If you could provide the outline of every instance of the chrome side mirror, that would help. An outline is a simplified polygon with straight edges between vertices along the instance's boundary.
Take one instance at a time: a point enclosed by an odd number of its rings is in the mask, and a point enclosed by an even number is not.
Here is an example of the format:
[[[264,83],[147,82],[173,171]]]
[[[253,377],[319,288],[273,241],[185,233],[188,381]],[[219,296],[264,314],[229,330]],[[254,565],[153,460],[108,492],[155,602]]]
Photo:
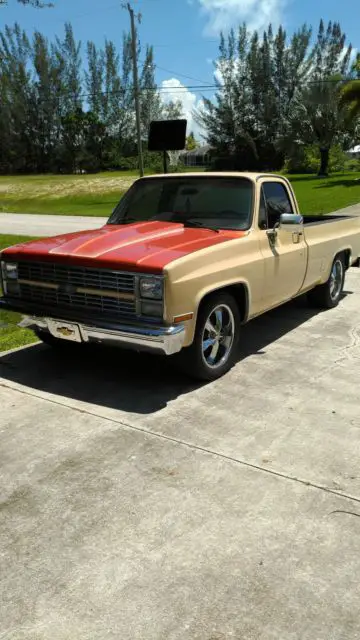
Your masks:
[[[279,229],[287,231],[291,233],[298,232],[302,232],[303,228],[303,222],[304,224],[303,216],[299,214],[288,213],[284,213],[280,215]]]

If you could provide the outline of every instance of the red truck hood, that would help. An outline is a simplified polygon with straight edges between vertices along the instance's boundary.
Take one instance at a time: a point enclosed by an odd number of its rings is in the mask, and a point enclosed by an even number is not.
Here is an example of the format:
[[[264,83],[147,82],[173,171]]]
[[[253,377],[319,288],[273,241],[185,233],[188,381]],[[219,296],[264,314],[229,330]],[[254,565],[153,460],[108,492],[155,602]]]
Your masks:
[[[125,225],[106,225],[100,229],[69,234],[34,241],[9,248],[5,252],[6,256],[16,259],[26,259],[78,264],[84,266],[93,266],[95,260],[97,266],[101,267],[142,271],[159,272],[169,263],[193,252],[243,236],[246,232],[236,231],[222,231],[218,233],[205,229],[185,227],[182,224],[155,221]]]

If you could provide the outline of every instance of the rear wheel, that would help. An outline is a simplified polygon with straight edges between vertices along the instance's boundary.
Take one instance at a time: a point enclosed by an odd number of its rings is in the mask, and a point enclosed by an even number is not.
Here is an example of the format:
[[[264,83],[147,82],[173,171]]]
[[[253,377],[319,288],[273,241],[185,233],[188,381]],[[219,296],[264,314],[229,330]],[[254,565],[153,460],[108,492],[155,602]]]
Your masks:
[[[179,366],[189,375],[198,379],[210,381],[218,378],[225,374],[233,365],[236,359],[241,321],[239,310],[235,300],[231,295],[218,293],[211,296],[203,303],[199,311],[193,345],[182,350],[178,357]]]
[[[345,275],[345,264],[343,255],[339,255],[335,257],[331,270],[329,278],[326,283],[318,286],[307,294],[310,305],[314,307],[328,309],[336,307],[340,301],[344,285]]]

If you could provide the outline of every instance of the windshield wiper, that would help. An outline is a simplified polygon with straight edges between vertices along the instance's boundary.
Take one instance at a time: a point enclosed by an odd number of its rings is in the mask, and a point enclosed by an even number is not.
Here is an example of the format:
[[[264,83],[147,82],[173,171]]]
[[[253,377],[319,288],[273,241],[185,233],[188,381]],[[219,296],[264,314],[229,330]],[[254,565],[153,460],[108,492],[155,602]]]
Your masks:
[[[184,226],[202,228],[206,229],[219,233],[220,229],[211,226],[205,225],[198,221],[188,220],[184,220],[186,221],[181,221]]]

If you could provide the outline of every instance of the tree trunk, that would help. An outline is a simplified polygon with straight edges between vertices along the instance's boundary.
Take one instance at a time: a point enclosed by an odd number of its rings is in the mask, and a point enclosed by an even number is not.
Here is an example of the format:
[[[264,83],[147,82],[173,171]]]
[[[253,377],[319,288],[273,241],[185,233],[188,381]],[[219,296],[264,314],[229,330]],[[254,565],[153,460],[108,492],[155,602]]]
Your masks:
[[[320,150],[321,161],[320,168],[318,173],[318,177],[319,176],[325,177],[328,176],[329,155],[329,148],[325,148],[321,147]]]

